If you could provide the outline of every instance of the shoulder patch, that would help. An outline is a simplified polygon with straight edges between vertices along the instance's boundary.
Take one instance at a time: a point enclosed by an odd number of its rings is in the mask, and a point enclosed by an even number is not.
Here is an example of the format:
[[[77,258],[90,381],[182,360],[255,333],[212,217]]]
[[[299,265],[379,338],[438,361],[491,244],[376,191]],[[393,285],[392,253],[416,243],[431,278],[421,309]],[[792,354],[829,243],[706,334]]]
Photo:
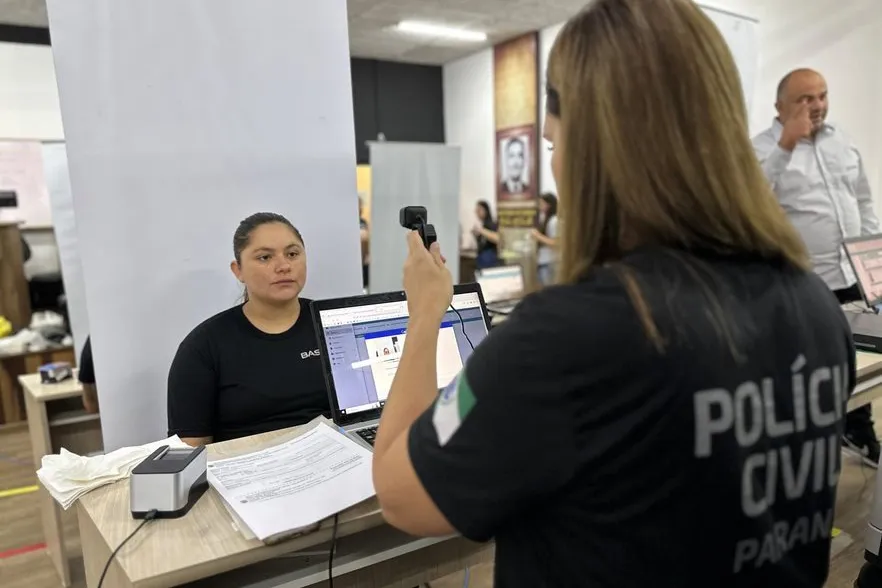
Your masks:
[[[435,405],[432,421],[438,438],[439,445],[445,446],[455,434],[476,403],[476,399],[467,379],[464,368],[458,375],[441,393]]]

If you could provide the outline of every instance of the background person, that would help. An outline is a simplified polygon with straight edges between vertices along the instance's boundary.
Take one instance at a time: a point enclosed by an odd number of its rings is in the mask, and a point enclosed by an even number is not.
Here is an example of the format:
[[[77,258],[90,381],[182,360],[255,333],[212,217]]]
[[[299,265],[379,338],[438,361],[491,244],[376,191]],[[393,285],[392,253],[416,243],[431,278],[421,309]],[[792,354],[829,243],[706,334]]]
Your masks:
[[[307,280],[307,259],[304,241],[298,230],[283,216],[272,213],[257,213],[242,221],[234,234],[232,272],[245,286],[245,302],[211,317],[191,331],[181,344],[172,363],[168,380],[168,430],[193,446],[242,437],[302,424],[321,414],[329,415],[330,409],[311,312],[310,301],[299,296]]]
[[[476,268],[481,269],[495,266],[499,264],[498,246],[500,239],[497,222],[493,218],[488,201],[481,200],[476,203],[475,213],[477,221],[472,231],[477,243],[477,251]]]
[[[538,267],[537,276],[541,284],[548,285],[554,281],[555,275],[555,266],[557,258],[557,250],[558,223],[557,210],[558,204],[556,195],[549,193],[545,193],[540,196],[538,204],[538,223],[531,233],[537,244],[537,263]]]
[[[869,184],[860,154],[839,127],[826,122],[829,104],[827,84],[819,73],[808,69],[798,69],[787,74],[778,85],[776,105],[778,115],[771,127],[754,138],[754,145],[764,171],[781,205],[805,242],[815,271],[833,292],[841,304],[860,301],[862,297],[853,271],[842,246],[843,239],[879,233],[879,223],[874,210]],[[875,434],[870,405],[865,405],[847,414],[844,446],[861,456],[865,463],[877,468],[881,446]]]
[[[682,0],[597,0],[563,27],[550,54],[545,136],[553,146],[552,167],[561,202],[560,284],[531,295],[479,345],[456,380],[439,395],[435,386],[438,330],[452,297],[452,280],[435,245],[429,253],[412,233],[403,274],[409,312],[407,342],[381,418],[373,460],[374,484],[386,521],[415,536],[445,536],[456,531],[473,540],[495,539],[496,586],[675,586],[679,588],[821,588],[827,580],[844,408],[855,383],[854,347],[844,314],[819,278],[812,273],[804,244],[776,202],[751,148],[738,69],[718,29],[694,2]],[[801,388],[811,400],[794,402]]]
[[[363,199],[359,196],[359,215],[360,235],[363,283],[363,288],[367,289],[369,286],[370,242],[370,235],[369,224],[364,215],[364,206]]]
[[[93,414],[99,412],[99,407],[90,336],[88,336],[83,346],[78,365],[78,381],[83,385],[82,401],[84,409],[88,412]]]

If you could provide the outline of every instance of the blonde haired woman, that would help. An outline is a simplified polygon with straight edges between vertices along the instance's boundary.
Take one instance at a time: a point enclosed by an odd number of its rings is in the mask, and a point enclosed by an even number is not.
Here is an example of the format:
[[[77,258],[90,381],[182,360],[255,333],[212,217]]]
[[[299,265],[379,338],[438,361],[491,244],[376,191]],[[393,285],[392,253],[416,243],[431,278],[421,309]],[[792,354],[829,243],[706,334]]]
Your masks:
[[[441,536],[456,532],[476,541],[496,540],[496,587],[822,587],[828,572],[830,539],[845,402],[854,385],[854,355],[847,323],[833,296],[810,271],[805,248],[774,199],[750,144],[738,72],[723,38],[702,10],[688,0],[597,0],[564,26],[550,56],[545,135],[554,148],[552,165],[561,199],[560,284],[531,295],[473,354],[459,377],[438,396],[435,387],[438,328],[451,299],[451,279],[437,248],[428,253],[413,234],[404,273],[410,316],[407,341],[380,425],[373,462],[375,487],[387,521],[412,535]]]

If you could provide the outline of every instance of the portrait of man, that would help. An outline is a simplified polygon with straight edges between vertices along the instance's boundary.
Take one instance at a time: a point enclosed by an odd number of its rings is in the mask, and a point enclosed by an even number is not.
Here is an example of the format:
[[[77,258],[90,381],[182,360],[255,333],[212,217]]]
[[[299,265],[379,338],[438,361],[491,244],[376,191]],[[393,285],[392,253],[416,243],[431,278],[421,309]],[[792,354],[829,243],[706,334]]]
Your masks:
[[[499,159],[501,168],[501,193],[515,195],[527,193],[530,189],[529,180],[530,161],[529,138],[524,135],[518,135],[503,139],[500,143],[500,155]]]

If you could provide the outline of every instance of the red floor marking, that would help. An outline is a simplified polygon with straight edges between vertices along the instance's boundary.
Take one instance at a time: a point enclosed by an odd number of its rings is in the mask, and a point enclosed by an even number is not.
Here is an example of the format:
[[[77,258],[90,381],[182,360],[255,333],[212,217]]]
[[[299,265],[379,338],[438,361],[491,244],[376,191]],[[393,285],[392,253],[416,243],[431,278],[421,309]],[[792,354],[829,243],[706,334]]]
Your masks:
[[[0,552],[0,559],[3,559],[11,557],[44,549],[47,545],[44,543],[40,543],[22,547]]]

